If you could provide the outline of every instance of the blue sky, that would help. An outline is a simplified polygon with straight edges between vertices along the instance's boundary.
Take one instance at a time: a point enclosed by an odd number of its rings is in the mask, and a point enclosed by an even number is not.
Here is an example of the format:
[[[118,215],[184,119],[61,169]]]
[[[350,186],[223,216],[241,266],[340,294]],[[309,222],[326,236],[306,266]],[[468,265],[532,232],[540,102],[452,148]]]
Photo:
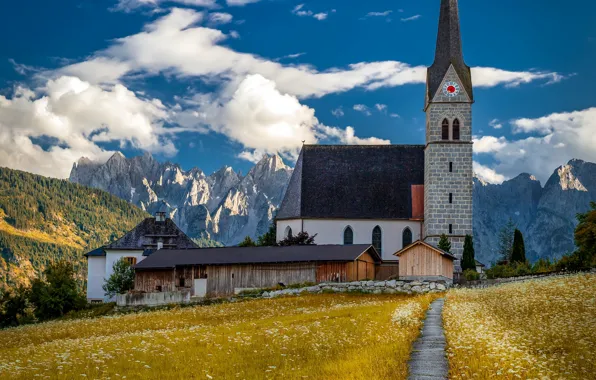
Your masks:
[[[209,174],[225,164],[246,172],[263,153],[279,153],[291,166],[303,139],[310,143],[371,143],[424,144],[424,68],[433,62],[440,0],[367,1],[207,0],[123,0],[117,1],[63,0],[58,7],[54,1],[4,2],[0,7],[0,32],[4,36],[0,56],[0,165],[56,177],[67,177],[72,163],[82,155],[102,161],[118,149],[129,157],[150,150],[158,159],[179,162],[185,170],[197,165]],[[525,171],[536,175],[543,183],[556,167],[575,157],[596,162],[596,97],[592,87],[596,82],[596,26],[592,21],[596,3],[586,0],[574,0],[565,8],[557,1],[504,0],[499,2],[459,0],[466,63],[474,69],[475,103],[473,111],[476,172],[489,182],[499,182]]]

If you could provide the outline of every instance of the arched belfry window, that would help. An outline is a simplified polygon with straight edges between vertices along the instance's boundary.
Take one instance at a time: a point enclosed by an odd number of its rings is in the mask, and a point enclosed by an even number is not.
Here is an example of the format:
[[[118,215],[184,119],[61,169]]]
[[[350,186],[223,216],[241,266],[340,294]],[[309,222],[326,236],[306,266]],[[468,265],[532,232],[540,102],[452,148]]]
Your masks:
[[[401,248],[404,248],[412,244],[412,239],[413,239],[412,235],[412,231],[408,228],[407,228],[403,231],[402,235],[402,239],[403,247]]]
[[[293,235],[291,227],[288,226],[285,231],[285,237],[288,238],[292,237]]]
[[[347,226],[344,231],[343,242],[344,245],[352,245],[353,243],[353,231],[351,227],[349,226]]]
[[[444,119],[442,123],[442,140],[449,140],[449,121],[446,119]]]
[[[456,118],[453,122],[453,140],[460,140],[460,121],[457,119]]]
[[[372,235],[372,244],[379,254],[382,254],[382,232],[380,227],[376,226],[373,230]]]

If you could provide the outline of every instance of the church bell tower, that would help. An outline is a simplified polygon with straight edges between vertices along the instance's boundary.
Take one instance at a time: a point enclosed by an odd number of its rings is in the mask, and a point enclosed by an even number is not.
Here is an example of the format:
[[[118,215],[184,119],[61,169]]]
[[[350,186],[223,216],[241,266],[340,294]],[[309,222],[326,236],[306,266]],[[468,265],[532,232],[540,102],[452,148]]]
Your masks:
[[[465,235],[472,235],[472,190],[473,186],[472,115],[473,93],[471,72],[463,58],[458,7],[458,0],[441,0],[440,18],[434,64],[427,69],[427,84],[425,100],[426,124],[424,219],[424,240],[437,247],[441,235],[446,234],[451,243],[451,251],[458,259],[455,263],[455,271],[460,272]]]

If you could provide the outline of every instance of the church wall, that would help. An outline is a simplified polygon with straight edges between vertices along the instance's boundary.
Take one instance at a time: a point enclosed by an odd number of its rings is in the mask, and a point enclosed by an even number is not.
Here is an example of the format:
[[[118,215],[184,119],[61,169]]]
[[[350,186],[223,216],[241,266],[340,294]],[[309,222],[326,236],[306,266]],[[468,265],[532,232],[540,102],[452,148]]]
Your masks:
[[[87,300],[104,300],[104,292],[102,286],[106,277],[106,256],[88,256],[88,265],[87,292]]]
[[[344,231],[347,226],[351,227],[354,233],[354,244],[372,244],[372,231],[378,224],[382,231],[382,260],[396,261],[394,253],[402,249],[402,234],[405,228],[409,227],[412,232],[413,241],[420,239],[421,227],[421,222],[417,221],[401,220],[344,220],[338,219],[326,220],[304,219],[304,231],[306,231],[311,235],[318,234],[315,240],[315,244],[343,244]],[[278,223],[278,235],[280,225]]]
[[[302,219],[294,219],[292,220],[283,220],[277,221],[277,229],[276,238],[278,242],[282,240],[286,237],[285,234],[288,227],[292,229],[293,236],[294,235],[301,231],[302,225]],[[306,231],[310,233],[307,229]]]

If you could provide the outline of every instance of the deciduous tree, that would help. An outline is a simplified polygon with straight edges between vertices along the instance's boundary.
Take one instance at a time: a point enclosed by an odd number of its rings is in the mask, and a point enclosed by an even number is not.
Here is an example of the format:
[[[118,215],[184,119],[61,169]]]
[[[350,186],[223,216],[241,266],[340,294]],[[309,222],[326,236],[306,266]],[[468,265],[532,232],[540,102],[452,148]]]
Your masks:
[[[113,273],[106,281],[102,287],[107,297],[112,297],[118,294],[124,293],[134,288],[135,273],[131,264],[123,258],[120,259],[113,264]]]

